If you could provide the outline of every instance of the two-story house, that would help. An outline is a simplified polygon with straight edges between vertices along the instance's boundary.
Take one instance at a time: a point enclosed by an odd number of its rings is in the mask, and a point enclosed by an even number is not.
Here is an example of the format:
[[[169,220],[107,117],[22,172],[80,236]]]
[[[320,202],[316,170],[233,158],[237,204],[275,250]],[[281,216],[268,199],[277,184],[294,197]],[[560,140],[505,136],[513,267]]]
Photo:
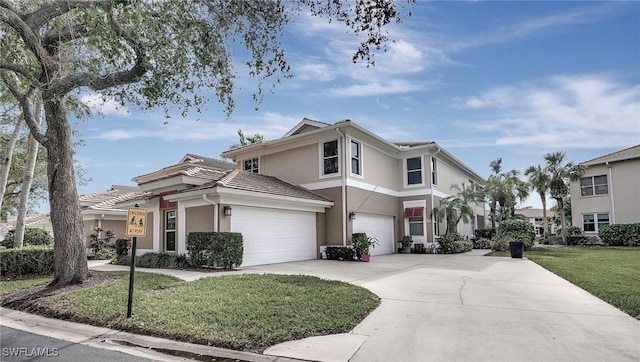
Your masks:
[[[437,220],[430,212],[442,199],[452,195],[451,184],[475,187],[483,182],[483,178],[435,142],[390,142],[349,120],[330,124],[305,118],[281,138],[226,151],[221,155],[235,162],[240,169],[250,172],[273,176],[292,184],[301,186],[333,200],[334,206],[326,210],[318,226],[318,244],[321,250],[324,245],[349,245],[352,233],[363,232],[379,240],[379,244],[371,252],[375,255],[396,252],[398,239],[404,235],[411,235],[415,243],[428,244],[444,232],[444,220]],[[469,224],[458,224],[458,231],[464,235],[471,237],[477,224],[484,228],[484,205],[476,205],[476,218]]]
[[[571,200],[572,222],[574,226],[578,226],[586,233],[597,233],[602,226],[612,224],[636,223],[640,221],[640,145],[631,147],[580,163],[588,168],[582,178],[577,182],[572,182],[570,190],[571,194]]]

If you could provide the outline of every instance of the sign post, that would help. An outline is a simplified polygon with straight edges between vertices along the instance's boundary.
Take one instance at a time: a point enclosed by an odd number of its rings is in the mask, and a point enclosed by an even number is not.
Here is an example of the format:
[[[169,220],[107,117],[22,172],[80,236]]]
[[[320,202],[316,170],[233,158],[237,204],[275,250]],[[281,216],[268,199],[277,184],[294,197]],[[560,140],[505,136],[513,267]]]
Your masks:
[[[137,203],[134,208],[129,208],[128,211],[126,233],[127,236],[132,237],[131,259],[130,264],[130,275],[128,297],[127,314],[127,318],[131,318],[132,312],[132,304],[134,285],[135,261],[137,237],[140,236],[144,237],[146,233],[146,219],[147,213],[146,209],[139,209]]]

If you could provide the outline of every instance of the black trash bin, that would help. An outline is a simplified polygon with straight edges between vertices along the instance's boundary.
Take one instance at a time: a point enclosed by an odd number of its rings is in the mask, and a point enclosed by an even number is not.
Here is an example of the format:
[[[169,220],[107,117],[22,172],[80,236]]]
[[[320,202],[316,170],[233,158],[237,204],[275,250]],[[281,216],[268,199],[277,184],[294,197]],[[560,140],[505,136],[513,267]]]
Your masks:
[[[510,252],[512,258],[522,258],[523,256],[524,246],[524,242],[520,241],[511,241],[513,242],[509,242],[509,246]]]

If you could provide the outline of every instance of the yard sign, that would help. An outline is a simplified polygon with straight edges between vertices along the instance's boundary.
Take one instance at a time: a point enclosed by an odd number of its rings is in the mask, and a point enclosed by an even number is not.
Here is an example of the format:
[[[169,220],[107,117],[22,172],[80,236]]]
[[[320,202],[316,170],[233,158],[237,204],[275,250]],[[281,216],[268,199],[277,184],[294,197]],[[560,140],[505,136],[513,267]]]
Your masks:
[[[134,237],[144,237],[146,233],[146,228],[147,210],[138,208],[129,208],[128,211],[126,233],[127,236]]]

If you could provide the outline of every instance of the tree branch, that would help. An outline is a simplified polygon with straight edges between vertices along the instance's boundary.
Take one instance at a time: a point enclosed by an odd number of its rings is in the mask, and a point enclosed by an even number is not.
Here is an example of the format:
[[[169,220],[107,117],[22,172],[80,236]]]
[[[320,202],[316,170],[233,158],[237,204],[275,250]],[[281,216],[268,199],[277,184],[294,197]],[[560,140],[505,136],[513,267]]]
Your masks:
[[[85,24],[79,24],[60,29],[54,29],[46,32],[43,38],[43,43],[45,48],[52,50],[60,43],[67,42],[84,37],[90,32],[90,28]]]
[[[30,82],[35,86],[39,83],[38,79],[33,76],[27,69],[19,65],[13,63],[9,63],[0,61],[0,70],[8,70],[19,74],[26,78]]]
[[[108,1],[65,0],[64,0],[62,1],[57,1],[43,6],[34,12],[23,16],[25,23],[32,29],[38,29],[48,22],[59,16],[69,12],[74,9],[83,8],[87,8],[97,4],[104,4]]]
[[[37,141],[46,146],[46,142],[47,138],[40,132],[40,128],[36,122],[30,108],[31,103],[30,100],[37,89],[32,85],[30,86],[28,91],[24,95],[19,91],[16,79],[10,79],[6,71],[0,73],[2,75],[2,79],[12,94],[19,103],[22,112],[22,116],[29,128],[32,135]]]

